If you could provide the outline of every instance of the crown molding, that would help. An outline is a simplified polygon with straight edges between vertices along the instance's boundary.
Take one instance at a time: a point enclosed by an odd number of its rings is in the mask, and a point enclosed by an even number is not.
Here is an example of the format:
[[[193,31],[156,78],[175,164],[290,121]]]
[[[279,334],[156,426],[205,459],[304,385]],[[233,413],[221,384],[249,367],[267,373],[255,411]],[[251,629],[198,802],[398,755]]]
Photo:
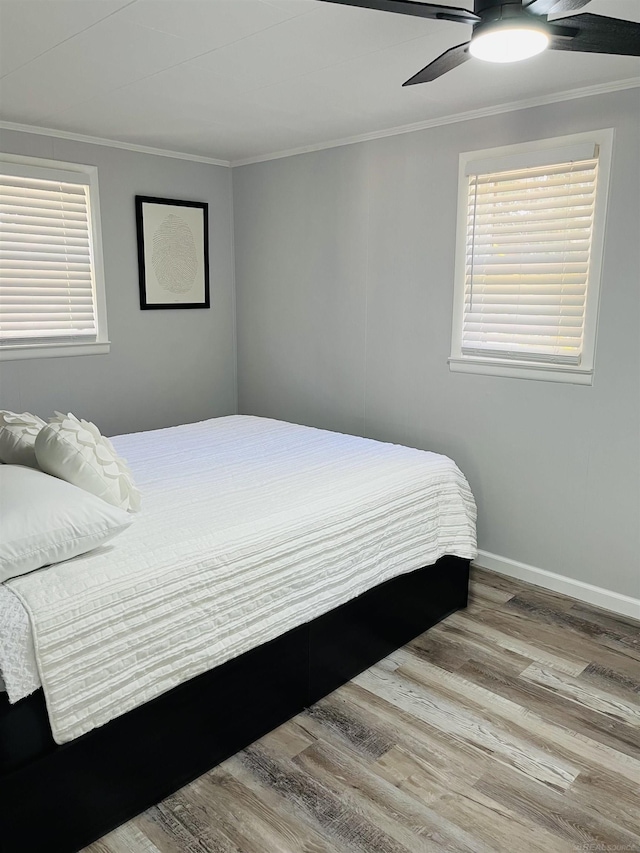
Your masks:
[[[134,152],[232,168],[272,160],[404,134],[432,128],[575,99],[640,87],[640,76],[609,83],[595,85],[488,107],[358,135],[280,151],[250,158],[231,161],[142,145],[55,129],[0,120],[0,129],[33,134],[122,149]]]
[[[640,87],[640,76],[606,84],[600,84],[537,97],[459,113],[435,119],[405,125],[311,145],[285,150],[275,153],[230,162],[231,168],[338,147],[404,134],[460,122],[492,116],[514,111],[586,97]]]
[[[202,156],[193,154],[120,141],[112,139],[96,137],[78,133],[5,121],[0,120],[0,129],[23,133],[27,133],[85,143],[121,149],[138,153],[167,157],[212,165],[231,167],[230,161]]]

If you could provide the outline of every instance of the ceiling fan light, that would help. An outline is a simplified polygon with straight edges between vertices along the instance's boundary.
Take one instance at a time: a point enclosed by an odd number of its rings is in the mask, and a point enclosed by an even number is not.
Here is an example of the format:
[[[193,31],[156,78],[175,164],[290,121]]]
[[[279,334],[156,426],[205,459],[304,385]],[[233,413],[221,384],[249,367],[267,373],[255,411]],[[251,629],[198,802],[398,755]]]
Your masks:
[[[549,43],[549,35],[538,27],[517,25],[505,26],[492,26],[478,27],[472,38],[469,49],[472,56],[479,59],[492,62],[505,63],[520,61],[536,55],[545,50]]]

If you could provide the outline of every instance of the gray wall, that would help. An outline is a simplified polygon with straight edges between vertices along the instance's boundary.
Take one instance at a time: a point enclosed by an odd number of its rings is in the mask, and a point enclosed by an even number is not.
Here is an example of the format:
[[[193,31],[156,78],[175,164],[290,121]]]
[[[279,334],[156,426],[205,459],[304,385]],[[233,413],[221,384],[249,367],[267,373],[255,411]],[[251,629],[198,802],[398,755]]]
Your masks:
[[[0,363],[0,408],[32,411],[46,418],[57,408],[94,421],[105,434],[157,428],[235,412],[236,402],[231,170],[227,168],[37,135],[0,130],[0,151],[98,166],[108,323],[111,346],[110,354],[4,362]],[[207,310],[139,310],[139,297],[134,196],[138,194],[209,202],[211,308]]]
[[[469,478],[479,506],[479,546],[489,552],[628,595],[640,596],[639,538],[640,502],[640,251],[640,105],[638,89],[582,99],[239,168],[233,173],[238,327],[239,410],[436,450],[452,456]],[[450,373],[447,364],[450,344],[458,152],[611,126],[616,129],[594,386],[590,387]]]

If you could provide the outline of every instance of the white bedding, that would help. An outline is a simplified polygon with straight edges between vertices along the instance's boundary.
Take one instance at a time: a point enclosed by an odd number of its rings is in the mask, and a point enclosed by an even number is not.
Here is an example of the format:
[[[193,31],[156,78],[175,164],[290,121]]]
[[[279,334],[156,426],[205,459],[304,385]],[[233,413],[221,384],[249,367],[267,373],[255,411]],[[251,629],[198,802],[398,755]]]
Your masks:
[[[34,649],[29,617],[19,598],[4,584],[0,584],[0,691],[5,689],[12,704],[29,695],[41,686]]]
[[[391,577],[435,562],[442,554],[475,557],[475,504],[465,478],[448,457],[400,446],[248,416],[232,416],[174,428],[117,437],[112,442],[129,463],[143,496],[143,510],[136,522],[115,541],[91,553],[8,582],[0,599],[18,596],[30,618],[38,674],[45,694],[55,741],[67,742],[189,679],[339,605]],[[18,671],[29,686],[28,647],[22,650],[19,664],[10,638],[0,638],[0,663],[11,699],[19,692],[10,680]],[[15,660],[5,669],[2,658]]]

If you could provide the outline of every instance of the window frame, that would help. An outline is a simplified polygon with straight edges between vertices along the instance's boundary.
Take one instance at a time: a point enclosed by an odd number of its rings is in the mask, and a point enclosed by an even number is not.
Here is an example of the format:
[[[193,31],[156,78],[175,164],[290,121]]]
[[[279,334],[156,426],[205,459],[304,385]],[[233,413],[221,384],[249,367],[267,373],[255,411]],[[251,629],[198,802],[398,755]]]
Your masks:
[[[65,357],[110,353],[110,343],[108,335],[99,192],[97,166],[85,164],[72,163],[56,160],[31,157],[0,152],[0,175],[5,165],[17,166],[26,174],[35,178],[61,180],[66,172],[69,182],[85,184],[89,190],[89,221],[91,240],[93,294],[96,329],[96,341],[67,341],[63,343],[36,343],[4,344],[0,346],[0,361],[7,361],[40,358]],[[82,180],[78,181],[78,175],[82,176]]]
[[[604,247],[614,133],[613,127],[598,130],[463,153],[459,155],[458,194],[451,351],[448,361],[450,371],[524,379],[592,385],[593,381]],[[462,348],[465,296],[469,176],[467,172],[471,164],[482,162],[483,173],[507,171],[516,160],[537,166],[536,157],[548,158],[557,149],[560,158],[562,149],[578,146],[591,142],[598,147],[598,171],[583,332],[583,346],[579,365],[557,364],[536,360],[505,358],[462,353]]]

